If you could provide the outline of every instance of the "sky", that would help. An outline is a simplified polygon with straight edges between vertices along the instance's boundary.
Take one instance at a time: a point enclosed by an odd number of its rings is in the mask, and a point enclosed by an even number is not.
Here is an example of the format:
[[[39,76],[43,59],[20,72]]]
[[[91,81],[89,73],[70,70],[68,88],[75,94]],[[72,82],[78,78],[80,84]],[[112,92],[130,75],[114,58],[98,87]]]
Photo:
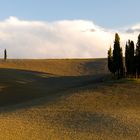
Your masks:
[[[140,16],[139,11],[140,0],[74,0],[0,0],[0,50],[7,49],[8,55],[11,58],[77,58],[106,57],[106,52],[110,45],[113,45],[114,35],[117,31],[120,35],[122,48],[128,39],[132,39],[136,42],[138,35],[140,31]],[[0,53],[1,58],[3,54]]]

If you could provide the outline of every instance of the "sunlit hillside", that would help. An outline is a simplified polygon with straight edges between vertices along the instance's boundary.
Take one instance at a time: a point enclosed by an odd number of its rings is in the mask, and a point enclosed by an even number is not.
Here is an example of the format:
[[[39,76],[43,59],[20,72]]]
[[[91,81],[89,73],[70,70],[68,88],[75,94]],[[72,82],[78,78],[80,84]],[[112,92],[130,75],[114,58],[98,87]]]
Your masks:
[[[107,65],[107,60],[105,59],[52,59],[28,60],[29,59],[22,60],[10,59],[12,60],[7,60],[6,62],[2,60],[0,60],[0,68],[7,68],[18,69],[35,71],[40,72],[51,73],[49,74],[60,75],[73,76],[98,74],[102,73],[106,73],[108,72]]]
[[[76,60],[9,60],[5,62],[1,60],[0,65],[0,132],[0,139],[5,140],[13,139],[14,140],[24,139],[29,140],[64,140],[98,140],[102,139],[109,140],[138,140],[140,137],[140,96],[139,92],[140,82],[139,80],[126,79],[117,81],[112,79],[107,69],[107,63],[106,59],[98,59]]]

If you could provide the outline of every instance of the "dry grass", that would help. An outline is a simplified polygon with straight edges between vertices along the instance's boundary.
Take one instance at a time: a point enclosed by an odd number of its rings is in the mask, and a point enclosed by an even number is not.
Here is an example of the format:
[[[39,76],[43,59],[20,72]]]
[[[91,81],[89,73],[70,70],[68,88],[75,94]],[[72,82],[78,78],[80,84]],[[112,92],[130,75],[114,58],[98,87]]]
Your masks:
[[[11,139],[16,140],[22,139],[29,140],[91,140],[101,140],[99,139],[108,140],[139,140],[140,136],[140,94],[139,90],[140,85],[140,81],[125,79],[127,80],[114,81],[106,80],[103,82],[105,75],[101,75],[98,69],[102,69],[102,74],[106,74],[107,72],[100,60],[76,60],[59,60],[58,61],[64,65],[62,73],[60,68],[57,73],[55,64],[54,68],[50,68],[51,73],[47,69],[43,71],[51,74],[32,72],[18,70],[4,69],[0,70],[0,97],[1,106],[4,105],[0,109],[1,112],[0,117],[0,139],[7,140]],[[21,65],[25,65],[23,61],[21,64],[12,66],[7,64],[1,64],[1,67],[15,68],[18,69],[25,68]],[[37,71],[40,66],[35,69],[35,64],[28,64],[25,69],[33,70]],[[80,70],[78,68],[79,63],[84,63],[84,64]],[[56,60],[48,60],[52,63],[58,63]],[[68,68],[73,66],[74,68],[71,73]],[[92,76],[81,76],[86,73],[87,74],[92,74]],[[16,101],[11,100],[12,95]],[[8,94],[4,99],[3,94]],[[41,60],[35,60],[39,63],[41,63]],[[91,67],[95,67],[96,68],[92,71]],[[88,73],[83,71],[89,69]],[[10,106],[5,106],[8,102]],[[48,63],[46,59],[44,63]],[[18,60],[13,60],[17,63]],[[12,61],[7,63],[13,63]],[[9,101],[6,100],[8,97]]]

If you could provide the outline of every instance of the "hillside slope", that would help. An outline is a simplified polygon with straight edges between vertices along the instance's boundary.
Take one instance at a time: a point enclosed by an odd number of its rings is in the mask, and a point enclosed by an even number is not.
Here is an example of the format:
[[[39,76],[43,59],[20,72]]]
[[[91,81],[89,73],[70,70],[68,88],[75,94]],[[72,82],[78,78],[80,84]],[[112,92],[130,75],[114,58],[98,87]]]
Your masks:
[[[0,93],[0,106],[2,106],[20,103],[26,101],[37,98],[50,95],[52,93],[54,94],[55,92],[62,91],[69,88],[76,87],[82,85],[87,84],[93,80],[93,79],[97,79],[100,74],[103,74],[99,77],[108,73],[106,66],[106,59],[91,59],[87,60],[81,59],[74,60],[74,59],[64,59],[60,60],[9,60],[5,61],[1,60],[0,65],[0,83],[1,88]]]
[[[33,71],[49,73],[51,74],[65,76],[72,76],[87,75],[100,74],[107,73],[108,72],[107,67],[107,59],[54,59],[36,60],[22,60],[10,59],[12,60],[7,60],[6,62],[2,60],[0,60],[0,68],[11,68],[16,69],[29,70]]]
[[[139,93],[140,85],[140,80],[128,80],[130,79],[116,81],[110,80],[108,78],[107,64],[105,59],[96,59],[94,60],[10,60],[0,63],[0,130],[0,139],[3,140],[10,140],[8,139],[17,140],[21,139],[30,140],[97,140],[101,139],[106,140],[139,140],[140,136],[140,91]]]

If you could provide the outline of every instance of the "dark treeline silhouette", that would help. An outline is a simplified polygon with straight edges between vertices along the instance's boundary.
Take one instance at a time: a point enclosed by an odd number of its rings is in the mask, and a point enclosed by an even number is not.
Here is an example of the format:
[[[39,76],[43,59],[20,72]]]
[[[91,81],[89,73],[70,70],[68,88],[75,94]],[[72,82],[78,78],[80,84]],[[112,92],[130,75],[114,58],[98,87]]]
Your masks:
[[[113,51],[111,47],[110,47],[108,51],[108,67],[109,71],[115,75],[119,78],[127,77],[131,77],[140,78],[140,35],[138,36],[138,40],[136,46],[136,50],[135,47],[134,42],[130,40],[129,39],[127,43],[126,41],[125,52],[125,59],[124,58],[123,60],[123,55],[122,48],[120,46],[120,38],[117,32],[115,35],[115,39],[113,49]],[[124,59],[125,61],[125,63],[124,64]]]

